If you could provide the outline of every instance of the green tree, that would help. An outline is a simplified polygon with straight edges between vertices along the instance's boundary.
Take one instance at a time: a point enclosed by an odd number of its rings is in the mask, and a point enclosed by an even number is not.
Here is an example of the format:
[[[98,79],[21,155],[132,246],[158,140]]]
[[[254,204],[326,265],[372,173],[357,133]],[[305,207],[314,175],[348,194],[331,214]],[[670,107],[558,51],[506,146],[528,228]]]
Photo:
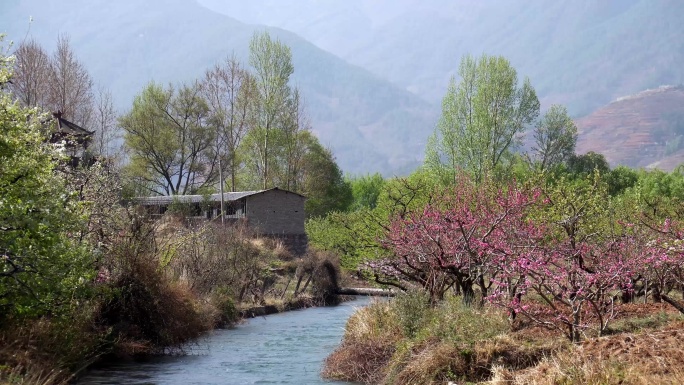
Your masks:
[[[303,157],[303,171],[300,183],[301,188],[300,192],[307,196],[307,200],[305,204],[305,210],[308,217],[323,216],[332,211],[347,211],[353,199],[350,185],[344,179],[342,172],[336,163],[331,151],[323,147],[314,136],[306,132],[306,153]]]
[[[11,76],[12,60],[3,54],[0,35],[0,325],[7,317],[39,315],[46,312],[59,313],[60,305],[66,303],[76,292],[84,287],[89,277],[89,255],[84,247],[68,235],[82,231],[81,204],[66,188],[63,180],[54,173],[60,155],[59,150],[47,144],[48,133],[42,122],[47,118],[34,109],[21,107],[2,85],[7,83]]]
[[[476,181],[480,181],[498,167],[503,166],[518,145],[525,130],[539,115],[539,101],[528,79],[524,80],[522,86],[518,85],[517,72],[505,58],[485,55],[477,59],[467,55],[461,61],[458,73],[461,81],[452,78],[447,92],[442,103],[442,114],[435,131],[429,140],[426,152],[426,166],[445,180],[454,181],[459,168],[463,169],[470,173]]]
[[[358,210],[364,208],[374,209],[377,205],[378,199],[385,183],[384,178],[378,173],[375,174],[348,178],[352,190],[353,202],[350,208],[352,210]]]
[[[292,93],[288,84],[291,75],[294,71],[290,48],[278,40],[273,40],[267,32],[255,33],[250,43],[250,63],[254,70],[258,100],[256,112],[256,126],[252,132],[253,139],[252,148],[256,158],[254,163],[256,172],[262,183],[262,189],[273,187],[270,168],[275,167],[273,148],[276,144],[274,136],[280,134],[284,127],[283,117],[288,106]]]
[[[610,171],[610,167],[605,157],[601,154],[591,151],[582,155],[572,155],[568,160],[568,171],[577,176],[586,176],[597,170],[602,176]]]
[[[201,88],[198,83],[182,86],[177,90],[170,86],[166,88],[151,82],[135,99],[131,110],[120,118],[119,123],[124,131],[125,144],[130,155],[130,162],[127,171],[139,187],[155,194],[170,195],[196,193],[214,184],[217,179],[217,156],[215,144],[215,130],[207,121],[208,107],[200,92]]]
[[[629,188],[635,186],[639,179],[639,175],[635,170],[625,166],[618,166],[609,172],[605,177],[606,182],[608,186],[608,191],[611,196],[616,196],[622,193]]]
[[[675,218],[679,219],[684,218],[684,189],[684,170],[682,166],[679,166],[669,174],[661,170],[641,171],[634,190],[643,212],[649,217],[654,219]]]
[[[577,139],[577,128],[572,119],[568,116],[566,108],[560,105],[552,105],[537,125],[533,133],[534,143],[532,150],[533,159],[537,162],[542,171],[559,164],[567,162],[574,153]]]
[[[356,210],[344,212],[337,211],[328,213],[325,217],[317,217],[308,219],[306,223],[306,230],[310,244],[320,250],[330,251],[339,255],[342,266],[348,269],[354,269],[363,268],[363,263],[389,256],[388,251],[380,242],[385,237],[390,223],[390,218],[397,217],[404,217],[410,213],[422,210],[434,197],[438,185],[431,174],[420,170],[405,178],[395,178],[384,181],[381,188],[374,208],[362,207]],[[371,179],[380,179],[379,175]]]

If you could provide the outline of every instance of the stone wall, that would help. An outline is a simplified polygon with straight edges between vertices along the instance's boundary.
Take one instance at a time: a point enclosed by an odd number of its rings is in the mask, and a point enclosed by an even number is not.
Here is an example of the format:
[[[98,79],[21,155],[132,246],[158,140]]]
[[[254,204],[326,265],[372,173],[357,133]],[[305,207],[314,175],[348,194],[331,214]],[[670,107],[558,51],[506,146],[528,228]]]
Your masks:
[[[288,235],[300,235],[305,234],[304,225],[305,220],[304,205],[305,198],[298,194],[283,190],[274,189],[246,197],[246,215],[249,225],[259,233],[263,235],[275,235],[279,236]]]
[[[286,248],[292,253],[296,256],[302,256],[307,252],[308,248],[308,237],[304,234],[287,234],[283,235],[269,235],[269,237],[282,241]]]

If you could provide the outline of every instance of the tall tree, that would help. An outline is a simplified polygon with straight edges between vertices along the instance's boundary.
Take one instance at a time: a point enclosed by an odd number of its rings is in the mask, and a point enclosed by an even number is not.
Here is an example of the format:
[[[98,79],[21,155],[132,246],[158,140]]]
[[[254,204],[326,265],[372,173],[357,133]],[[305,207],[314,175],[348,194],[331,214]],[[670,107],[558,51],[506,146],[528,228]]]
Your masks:
[[[128,171],[141,187],[153,193],[163,195],[171,195],[197,193],[203,189],[211,187],[216,181],[216,168],[217,154],[215,150],[215,132],[207,122],[208,108],[200,93],[201,87],[198,83],[182,86],[177,90],[171,86],[166,88],[151,82],[135,99],[131,110],[120,118],[119,123],[125,132],[124,137],[125,143],[130,153],[131,161]]]
[[[88,128],[95,131],[95,139],[89,149],[96,154],[102,156],[109,156],[113,154],[115,150],[113,147],[115,140],[120,138],[120,135],[117,124],[117,113],[113,103],[113,98],[111,92],[99,86],[93,108],[93,122]]]
[[[597,171],[602,175],[607,174],[610,170],[610,166],[603,154],[597,153],[592,151],[581,155],[572,154],[567,161],[568,165],[568,170],[573,174],[577,176],[585,176]]]
[[[574,153],[577,139],[577,128],[573,121],[569,116],[565,107],[560,105],[552,105],[542,118],[535,128],[533,136],[535,142],[532,151],[533,159],[537,162],[542,171],[555,165],[567,162]]]
[[[15,52],[16,60],[11,90],[24,106],[31,107],[36,107],[53,112],[61,111],[65,118],[83,127],[90,129],[91,125],[99,126],[100,122],[97,115],[101,112],[96,104],[101,103],[95,97],[93,80],[85,67],[77,58],[70,45],[70,39],[62,34],[59,38],[56,50],[50,57],[45,51],[34,39],[21,43]]]
[[[93,81],[84,65],[78,60],[70,45],[70,39],[62,34],[58,39],[57,49],[54,53],[50,65],[50,77],[47,107],[53,111],[61,111],[66,118],[84,127],[89,127],[92,119],[94,99],[93,90]]]
[[[202,85],[203,94],[209,109],[209,121],[216,128],[218,151],[224,160],[222,167],[228,170],[230,177],[229,189],[236,191],[236,178],[240,164],[238,150],[247,131],[254,126],[256,99],[256,86],[254,77],[233,57],[228,59],[223,63],[215,65],[212,69],[206,71]]]
[[[297,183],[300,192],[307,196],[305,208],[308,217],[322,216],[332,211],[347,211],[353,200],[351,186],[344,178],[342,172],[336,163],[332,152],[321,145],[316,137],[307,131],[303,131],[301,139],[307,149],[303,157],[303,164],[301,178]]]
[[[60,155],[53,147],[44,145],[47,139],[42,122],[45,117],[32,108],[21,107],[2,86],[10,79],[13,63],[5,54],[0,34],[0,326],[6,318],[31,316],[49,311],[54,315],[76,292],[87,284],[92,266],[87,251],[69,236],[81,230],[80,203],[74,200],[67,190],[63,180],[54,172]]]
[[[282,150],[280,152],[280,158],[278,162],[279,168],[279,176],[280,185],[286,189],[295,191],[299,191],[303,186],[301,184],[302,175],[305,171],[305,155],[307,154],[310,123],[303,104],[299,90],[295,87],[283,111],[283,127],[280,133]]]
[[[452,78],[442,104],[442,114],[434,134],[430,139],[426,153],[426,166],[453,181],[457,173],[456,169],[461,168],[471,173],[476,181],[480,181],[507,160],[518,145],[525,130],[539,115],[539,101],[528,79],[524,80],[522,86],[518,85],[517,72],[505,58],[485,55],[477,59],[465,55],[460,64],[458,74],[460,78],[459,82]]]
[[[49,84],[51,80],[50,69],[50,58],[42,47],[35,40],[31,39],[19,45],[14,54],[16,58],[12,80],[11,90],[17,99],[25,106],[31,107],[40,106],[46,106],[49,92]]]
[[[254,35],[250,43],[250,64],[254,68],[258,95],[258,102],[256,127],[253,133],[255,141],[253,147],[258,157],[256,170],[262,182],[262,188],[270,188],[270,171],[272,160],[275,131],[283,128],[282,115],[291,96],[291,91],[289,85],[289,79],[294,70],[292,63],[290,48],[278,40],[273,40],[267,32],[261,32]]]

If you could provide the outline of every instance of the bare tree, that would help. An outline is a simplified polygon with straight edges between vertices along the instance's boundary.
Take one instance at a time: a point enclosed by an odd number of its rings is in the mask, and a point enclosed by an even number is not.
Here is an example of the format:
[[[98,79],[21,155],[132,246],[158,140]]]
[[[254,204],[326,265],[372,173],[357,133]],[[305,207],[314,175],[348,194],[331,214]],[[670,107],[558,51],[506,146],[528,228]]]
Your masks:
[[[254,111],[256,92],[255,78],[239,63],[235,57],[231,57],[222,64],[218,64],[205,73],[202,88],[209,110],[209,121],[216,128],[217,140],[217,151],[224,162],[221,168],[227,169],[230,174],[230,191],[236,191],[236,176],[239,166],[239,160],[237,150],[247,132],[254,124]]]
[[[11,91],[24,106],[31,107],[37,106],[46,108],[49,91],[50,73],[50,59],[48,55],[40,45],[34,39],[24,42],[22,42],[14,53],[16,58],[13,77],[11,83]]]
[[[117,123],[117,113],[114,107],[112,93],[101,86],[98,89],[93,110],[93,124],[88,128],[95,131],[95,139],[90,148],[95,154],[102,156],[112,156],[116,150],[113,147],[117,139],[121,138]]]
[[[301,181],[303,177],[304,169],[304,158],[307,152],[307,139],[303,132],[310,132],[310,122],[305,110],[303,102],[298,88],[294,88],[291,98],[287,101],[287,105],[283,112],[283,158],[281,162],[283,178],[282,183],[287,190],[298,191],[303,187]]]
[[[93,82],[87,70],[77,59],[70,46],[70,41],[67,36],[59,35],[57,49],[53,55],[50,66],[49,97],[47,107],[54,111],[61,111],[66,118],[83,127],[89,127],[92,122],[93,110]]]
[[[70,46],[69,38],[63,35],[58,38],[57,49],[50,58],[46,52],[36,41],[32,39],[20,44],[16,51],[15,73],[12,79],[11,90],[16,97],[27,107],[39,107],[52,112],[61,111],[64,117],[85,128],[89,128],[93,122],[94,108],[93,82],[83,63],[79,62]]]

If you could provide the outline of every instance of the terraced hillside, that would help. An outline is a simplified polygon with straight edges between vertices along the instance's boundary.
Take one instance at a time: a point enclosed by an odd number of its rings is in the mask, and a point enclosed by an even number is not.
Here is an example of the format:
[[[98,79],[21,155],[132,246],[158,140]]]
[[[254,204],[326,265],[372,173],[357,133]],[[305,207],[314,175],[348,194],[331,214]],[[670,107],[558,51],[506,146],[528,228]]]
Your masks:
[[[631,96],[621,98],[576,121],[579,132],[577,148],[578,154],[592,151],[604,154],[611,166],[622,165],[639,168],[657,168],[669,171],[684,161],[684,86],[664,86],[659,88],[647,90]]]

